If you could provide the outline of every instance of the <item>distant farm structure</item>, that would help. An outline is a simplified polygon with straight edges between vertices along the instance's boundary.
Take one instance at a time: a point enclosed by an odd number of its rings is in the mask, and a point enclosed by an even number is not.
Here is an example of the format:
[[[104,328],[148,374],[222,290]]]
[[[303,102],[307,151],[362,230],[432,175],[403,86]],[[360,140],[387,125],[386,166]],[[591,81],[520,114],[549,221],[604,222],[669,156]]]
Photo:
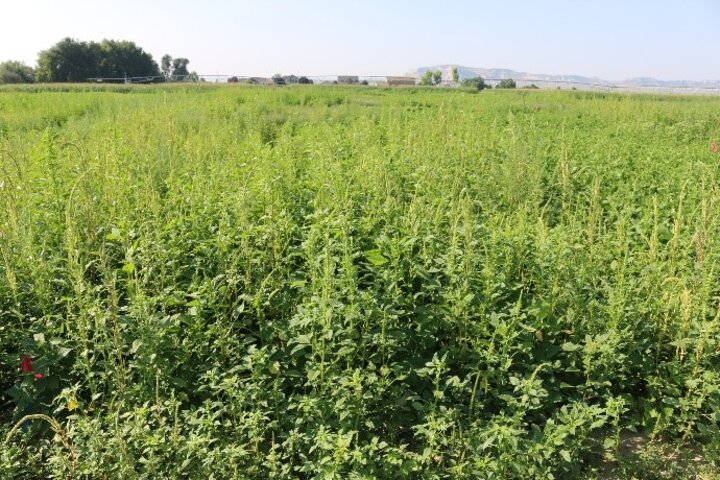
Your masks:
[[[376,76],[342,75],[304,76],[275,74],[272,78],[260,77],[230,76],[211,75],[201,76],[209,81],[214,77],[214,82],[221,82],[260,85],[285,85],[302,84],[335,85],[371,86],[384,87],[392,87],[417,86],[417,78],[410,76]]]
[[[359,86],[371,86],[383,88],[398,87],[413,87],[422,83],[419,78],[412,76],[374,76],[352,75],[332,75],[300,76],[295,74],[285,75],[276,74],[272,77],[210,74],[193,74],[181,76],[172,76],[171,82],[204,82],[238,84],[270,86],[274,85],[279,86],[301,84]],[[705,87],[694,86],[674,87],[660,85],[654,86],[634,86],[597,83],[591,84],[566,79],[562,80],[549,80],[545,78],[526,77],[513,79],[506,77],[499,76],[495,77],[482,77],[488,88],[504,87],[504,82],[514,80],[517,89],[559,89],[610,92],[673,94],[695,94],[716,95],[720,94],[720,89],[711,86]],[[164,76],[145,76],[143,77],[114,77],[90,78],[86,80],[95,83],[161,83],[169,80]],[[454,81],[448,72],[442,72],[441,81],[433,86],[443,88],[460,88],[464,80]]]
[[[86,78],[87,81],[95,83],[126,83],[131,84],[173,82],[196,82],[278,86],[283,85],[304,84],[391,87],[412,87],[420,84],[420,79],[412,76],[374,76],[352,75],[318,75],[314,76],[278,75],[271,78],[259,76],[208,74],[190,74],[188,75],[174,75],[169,79],[163,76],[125,77],[112,77]],[[655,85],[651,86],[633,85],[620,85],[601,83],[585,83],[568,79],[550,80],[546,78],[525,77],[513,79],[518,89],[559,89],[611,92],[674,94],[720,95],[720,89],[711,85],[705,86],[675,86]],[[444,88],[458,88],[466,78],[455,83],[448,72],[442,72],[441,81],[433,86]],[[499,76],[495,77],[488,76],[483,79],[488,88],[495,88],[504,80],[511,78]]]
[[[173,77],[172,81],[184,81],[222,83],[254,85],[277,85],[275,86],[302,84],[367,86],[388,87],[409,87],[418,85],[418,79],[412,76],[374,76],[352,75],[335,75],[301,76],[294,74],[285,75],[277,74],[271,77],[238,75],[202,74],[178,76]],[[141,83],[163,82],[168,81],[166,77],[161,76],[157,77],[133,77],[111,78],[91,78],[87,80],[94,82]]]
[[[388,87],[397,86],[415,86],[417,81],[415,77],[403,76],[387,76],[384,81],[377,82],[377,86],[390,86]]]

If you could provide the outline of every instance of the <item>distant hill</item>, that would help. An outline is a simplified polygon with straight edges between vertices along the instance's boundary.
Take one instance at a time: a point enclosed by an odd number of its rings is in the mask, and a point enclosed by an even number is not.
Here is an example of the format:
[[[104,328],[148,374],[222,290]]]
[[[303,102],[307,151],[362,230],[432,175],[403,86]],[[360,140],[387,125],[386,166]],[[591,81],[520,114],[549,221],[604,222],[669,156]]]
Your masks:
[[[480,76],[492,82],[508,78],[514,79],[520,87],[533,83],[539,86],[554,87],[573,86],[584,89],[614,89],[645,90],[649,89],[662,90],[685,90],[702,92],[707,91],[711,93],[720,93],[720,80],[708,81],[697,81],[683,80],[675,81],[661,80],[645,77],[628,79],[621,81],[610,81],[595,77],[589,77],[578,75],[554,75],[520,72],[508,69],[466,67],[466,66],[446,64],[420,67],[408,73],[409,76],[421,77],[424,72],[430,70],[442,70],[444,80],[449,80],[451,76],[450,72],[453,67],[458,68],[458,75],[461,80]]]

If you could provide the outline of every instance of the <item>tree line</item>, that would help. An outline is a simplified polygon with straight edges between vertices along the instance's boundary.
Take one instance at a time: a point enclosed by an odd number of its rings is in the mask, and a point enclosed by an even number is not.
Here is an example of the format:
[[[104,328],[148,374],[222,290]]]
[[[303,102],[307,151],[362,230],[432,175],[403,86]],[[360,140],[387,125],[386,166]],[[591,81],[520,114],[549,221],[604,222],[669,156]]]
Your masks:
[[[452,83],[459,84],[464,88],[479,91],[493,88],[491,84],[487,83],[483,77],[479,76],[465,79],[461,81],[459,77],[458,69],[454,66],[450,71],[450,75]],[[440,70],[426,70],[420,78],[420,85],[427,86],[437,86],[442,84],[443,80],[443,72]],[[516,88],[516,82],[511,78],[499,80],[495,88],[502,89],[512,89]],[[537,88],[533,84],[532,87]]]
[[[99,42],[86,42],[67,37],[61,40],[51,47],[39,53],[36,67],[31,67],[19,61],[7,61],[0,64],[0,83],[67,82],[84,82],[90,79],[113,79],[118,82],[132,77],[136,82],[138,78],[148,82],[175,81],[199,81],[197,73],[188,70],[189,60],[183,57],[174,58],[167,54],[162,57],[160,65],[150,55],[132,41],[103,40]],[[451,73],[452,83],[459,83],[466,88],[480,91],[487,88],[493,88],[481,76],[460,81],[457,68],[452,68]],[[443,72],[427,70],[420,79],[420,84],[429,86],[440,85],[443,80]],[[285,76],[276,75],[273,79],[274,84],[299,83],[313,83],[305,77]],[[495,88],[516,88],[515,80],[510,79],[502,79]],[[238,77],[231,77],[230,83],[239,81]]]
[[[132,41],[103,40],[99,42],[87,42],[69,38],[63,39],[51,47],[39,53],[37,63],[34,68],[18,61],[7,61],[0,64],[0,83],[67,82],[84,82],[92,78],[110,78],[119,81],[133,77],[143,77],[150,81],[163,81],[198,80],[198,73],[188,71],[189,60],[185,58],[173,58],[169,55],[162,56],[160,67],[152,56]]]

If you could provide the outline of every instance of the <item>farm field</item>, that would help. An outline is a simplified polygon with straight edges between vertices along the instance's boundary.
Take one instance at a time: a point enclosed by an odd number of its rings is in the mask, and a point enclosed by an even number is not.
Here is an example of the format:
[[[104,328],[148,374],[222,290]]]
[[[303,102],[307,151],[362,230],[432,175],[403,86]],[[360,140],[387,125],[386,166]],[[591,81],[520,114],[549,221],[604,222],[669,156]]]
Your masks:
[[[347,87],[91,86],[0,88],[0,478],[147,479],[425,479],[720,478],[720,156],[710,145],[720,140],[720,98],[625,95],[562,91],[465,91]],[[633,437],[648,445],[641,454],[629,453],[625,439]]]

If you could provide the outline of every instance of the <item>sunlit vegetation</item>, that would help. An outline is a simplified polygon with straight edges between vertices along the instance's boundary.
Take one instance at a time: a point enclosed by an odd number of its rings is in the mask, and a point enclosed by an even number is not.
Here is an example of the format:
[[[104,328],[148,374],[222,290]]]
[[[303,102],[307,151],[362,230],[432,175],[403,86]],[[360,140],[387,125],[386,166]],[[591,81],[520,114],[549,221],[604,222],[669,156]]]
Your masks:
[[[666,452],[691,452],[703,460],[687,467],[711,479],[720,447],[720,283],[720,157],[710,146],[720,138],[720,99],[523,90],[482,92],[351,87],[136,86],[37,86],[0,88],[0,393],[0,478],[149,479],[176,478],[412,479],[655,478],[682,470]],[[627,463],[623,439],[632,431],[657,452],[652,461]]]

